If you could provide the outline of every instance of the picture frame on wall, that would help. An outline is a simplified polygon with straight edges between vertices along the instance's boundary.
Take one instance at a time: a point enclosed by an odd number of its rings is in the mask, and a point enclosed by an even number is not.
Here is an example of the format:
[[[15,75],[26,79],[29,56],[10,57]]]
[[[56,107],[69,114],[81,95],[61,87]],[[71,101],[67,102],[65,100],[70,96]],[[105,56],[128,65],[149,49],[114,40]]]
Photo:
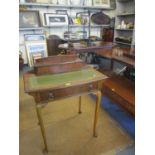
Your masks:
[[[19,28],[37,28],[42,26],[40,16],[39,11],[33,11],[35,10],[30,11],[24,10],[20,10],[19,15]]]
[[[46,39],[45,35],[43,34],[24,34],[24,40],[27,41],[42,41]]]
[[[48,56],[47,52],[47,48],[46,41],[26,41],[25,44],[27,57],[29,66],[32,67],[34,66],[35,60],[39,58],[46,57]]]
[[[93,0],[93,6],[99,7],[110,8],[110,0]]]
[[[44,13],[45,24],[48,26],[58,26],[62,25],[63,26],[68,25],[68,15],[66,14],[62,14],[48,13]]]

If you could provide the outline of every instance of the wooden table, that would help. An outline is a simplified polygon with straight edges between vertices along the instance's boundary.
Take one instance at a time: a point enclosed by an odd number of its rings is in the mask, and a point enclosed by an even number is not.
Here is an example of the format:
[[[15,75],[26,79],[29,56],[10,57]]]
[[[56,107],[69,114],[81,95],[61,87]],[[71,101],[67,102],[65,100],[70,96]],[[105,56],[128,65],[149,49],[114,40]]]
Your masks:
[[[99,50],[94,53],[97,53],[95,54],[104,58],[110,59],[111,61],[111,70],[113,67],[113,61],[117,61],[126,65],[129,67],[134,67],[135,65],[135,58],[134,53],[130,53],[130,49],[123,49],[123,55],[119,56],[115,54],[114,53],[113,49],[101,49],[103,50]]]
[[[87,52],[95,52],[96,50],[103,49],[111,49],[115,44],[111,42],[96,41],[93,41],[89,42],[82,42],[74,43],[68,44],[70,43],[60,44],[58,47],[61,49],[71,51],[76,53]]]
[[[102,74],[94,69],[89,67],[86,64],[75,66],[80,63],[75,61],[78,59],[71,58],[71,57],[67,59],[71,62],[66,62],[67,57],[66,55],[64,59],[62,56],[54,56],[49,58],[45,58],[42,62],[42,59],[38,59],[38,61],[36,66],[39,70],[38,65],[43,68],[48,66],[48,73],[46,68],[44,73],[44,69],[41,71],[36,70],[35,72],[29,72],[24,75],[24,86],[25,92],[34,97],[36,104],[36,109],[40,127],[43,138],[45,148],[44,151],[48,152],[47,142],[46,138],[46,134],[43,121],[42,114],[42,108],[50,101],[52,101],[74,96],[79,96],[79,113],[81,113],[81,95],[85,94],[94,93],[96,94],[97,98],[95,112],[93,130],[93,135],[97,137],[96,128],[101,98],[101,91],[103,80],[107,78],[104,74]],[[55,62],[49,65],[49,61],[53,59]],[[66,69],[68,65],[72,65],[72,68],[70,67]],[[46,66],[45,61],[49,60],[47,65]],[[58,66],[59,67],[55,69],[52,69],[56,66]],[[60,72],[59,70],[58,72],[58,68],[62,71]],[[61,66],[65,66],[65,70],[63,67]],[[72,61],[74,59],[74,64]],[[62,60],[62,62],[58,61]]]

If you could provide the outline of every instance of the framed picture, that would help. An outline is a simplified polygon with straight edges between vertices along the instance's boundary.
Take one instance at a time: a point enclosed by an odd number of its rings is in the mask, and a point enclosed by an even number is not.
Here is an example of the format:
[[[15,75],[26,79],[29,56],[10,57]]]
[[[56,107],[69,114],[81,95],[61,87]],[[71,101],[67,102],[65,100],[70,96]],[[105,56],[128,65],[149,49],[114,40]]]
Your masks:
[[[110,0],[93,0],[93,6],[100,6],[101,8],[101,6],[105,8],[110,8]]]
[[[66,14],[61,14],[49,13],[45,13],[44,16],[45,20],[45,24],[48,26],[52,26],[63,25],[68,25],[68,15]]]
[[[23,10],[21,11],[20,9],[19,16],[19,27],[22,28],[33,28],[33,27],[35,28],[40,27],[42,26],[40,18],[39,11],[31,11]]]
[[[27,41],[42,41],[46,39],[44,34],[24,34],[24,40]]]
[[[26,41],[25,43],[27,56],[28,60],[28,63],[30,67],[33,67],[34,63],[37,58],[47,57],[48,56],[47,52],[47,48],[46,41]]]

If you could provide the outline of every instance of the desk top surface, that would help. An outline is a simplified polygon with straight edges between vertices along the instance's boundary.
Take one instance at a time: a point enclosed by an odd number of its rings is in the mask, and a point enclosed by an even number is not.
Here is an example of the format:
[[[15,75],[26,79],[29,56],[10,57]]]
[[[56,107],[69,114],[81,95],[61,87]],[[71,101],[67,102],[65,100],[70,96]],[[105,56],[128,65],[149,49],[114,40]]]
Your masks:
[[[76,71],[69,72],[56,74],[52,74],[46,75],[36,76],[36,75],[32,73],[28,73],[24,75],[25,91],[28,92],[33,92],[37,91],[46,90],[50,89],[50,90],[54,89],[65,88],[71,86],[80,85],[88,83],[102,80],[108,77],[92,68],[87,68],[89,69],[84,69]]]

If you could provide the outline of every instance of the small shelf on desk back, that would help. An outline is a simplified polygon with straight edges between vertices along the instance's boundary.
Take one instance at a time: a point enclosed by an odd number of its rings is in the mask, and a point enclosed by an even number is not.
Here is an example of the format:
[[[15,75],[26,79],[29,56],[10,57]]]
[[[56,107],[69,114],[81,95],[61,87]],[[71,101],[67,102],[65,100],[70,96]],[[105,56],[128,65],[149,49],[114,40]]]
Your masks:
[[[88,68],[88,65],[84,63],[81,59],[79,59],[77,55],[61,55],[57,56],[52,56],[39,59],[37,59],[35,64],[34,67],[34,71],[36,75],[52,74],[57,73],[61,73],[65,72],[74,71],[81,69]]]

